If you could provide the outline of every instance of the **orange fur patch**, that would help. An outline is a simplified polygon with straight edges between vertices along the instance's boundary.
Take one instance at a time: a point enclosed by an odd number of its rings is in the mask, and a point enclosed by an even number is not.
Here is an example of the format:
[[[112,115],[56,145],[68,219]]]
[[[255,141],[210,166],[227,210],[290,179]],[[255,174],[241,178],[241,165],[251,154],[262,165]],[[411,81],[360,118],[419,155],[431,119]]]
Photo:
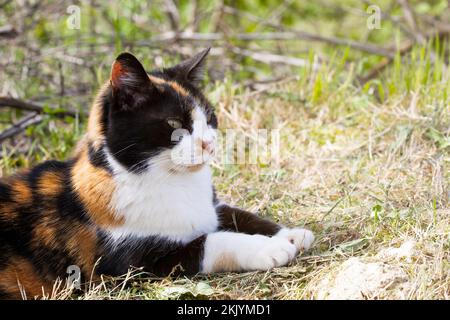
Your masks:
[[[84,150],[85,145],[89,142],[89,138],[87,133],[85,134],[84,134],[82,138],[78,141],[73,151],[72,156],[73,157],[75,158],[76,157]]]
[[[57,229],[54,224],[58,222],[53,216],[53,212],[49,212],[45,212],[45,216],[41,218],[39,222],[34,229],[35,245],[40,246],[43,244],[49,247],[53,247],[57,241],[56,237]]]
[[[116,187],[110,173],[103,169],[94,167],[89,161],[87,151],[87,147],[79,154],[79,158],[73,168],[71,174],[75,189],[80,199],[86,207],[89,214],[96,224],[106,227],[119,226],[123,224],[123,217],[117,218],[110,207],[111,199]]]
[[[14,207],[5,205],[6,204],[2,204],[1,206],[0,204],[0,219],[4,221],[12,222],[17,216],[17,211]]]
[[[16,203],[25,205],[30,203],[32,199],[32,192],[26,182],[20,179],[14,179],[11,184],[12,194],[13,198],[11,199]]]
[[[52,285],[37,275],[32,265],[25,259],[18,257],[11,257],[8,266],[0,271],[1,286],[0,288],[16,299],[22,299],[22,293],[23,291],[28,299],[43,295],[51,293]]]
[[[174,81],[167,81],[161,78],[150,75],[149,74],[149,78],[154,84],[158,85],[162,85],[164,84],[169,86],[179,94],[184,97],[188,96],[189,94],[187,90],[178,83]]]
[[[105,139],[104,135],[102,131],[101,123],[102,113],[102,103],[101,98],[104,94],[104,93],[108,88],[110,84],[107,81],[102,87],[96,97],[90,112],[88,123],[87,132],[88,130],[87,138],[82,140],[87,140],[91,141],[93,147],[96,151],[102,145]],[[82,144],[77,145],[77,153],[81,152]]]
[[[92,273],[95,263],[95,259],[97,240],[95,231],[87,226],[78,223],[70,226],[69,239],[66,244],[68,250],[72,256],[76,257],[77,263],[83,271],[84,273],[88,275]]]
[[[39,179],[37,184],[38,186],[38,192],[43,195],[46,196],[55,196],[61,193],[64,187],[62,181],[63,180],[59,172],[49,171],[48,172],[44,172],[42,176]]]
[[[168,83],[163,79],[158,77],[156,77],[152,75],[148,75],[149,78],[152,83],[160,85]]]
[[[182,96],[187,96],[189,95],[187,90],[179,84],[177,82],[171,81],[170,80],[169,84],[176,92]]]

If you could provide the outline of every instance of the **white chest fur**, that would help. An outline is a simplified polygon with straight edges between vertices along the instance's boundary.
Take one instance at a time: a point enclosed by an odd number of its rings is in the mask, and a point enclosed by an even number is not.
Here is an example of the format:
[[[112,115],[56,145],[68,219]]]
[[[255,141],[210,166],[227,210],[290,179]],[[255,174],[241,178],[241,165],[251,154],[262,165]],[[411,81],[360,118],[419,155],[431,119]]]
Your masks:
[[[120,227],[109,230],[113,239],[117,239],[129,236],[160,236],[185,243],[190,241],[203,234],[215,231],[218,224],[217,216],[212,201],[212,178],[209,166],[205,166],[198,171],[181,174],[172,174],[161,172],[161,168],[154,168],[143,174],[134,174],[127,171],[115,160],[108,157],[113,168],[116,185],[116,191],[113,197],[111,205],[119,217],[124,217],[124,224]]]

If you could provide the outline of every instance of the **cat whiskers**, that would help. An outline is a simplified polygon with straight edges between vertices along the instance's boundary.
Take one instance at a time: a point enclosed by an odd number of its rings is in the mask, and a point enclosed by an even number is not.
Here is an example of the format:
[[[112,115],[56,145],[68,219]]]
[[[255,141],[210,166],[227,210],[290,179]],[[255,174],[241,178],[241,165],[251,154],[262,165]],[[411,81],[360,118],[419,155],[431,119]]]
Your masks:
[[[145,167],[161,164],[168,163],[166,162],[171,159],[166,158],[157,158],[152,161],[149,157],[155,154],[155,152],[140,152],[142,153],[140,154],[144,156],[144,159],[143,159],[131,166],[129,170],[130,172],[135,174],[139,174],[139,170],[144,163],[148,163],[148,166]]]
[[[111,154],[111,155],[116,156],[122,152],[137,144],[138,143],[133,143],[123,148],[116,152]]]
[[[158,158],[153,160],[150,164],[150,166],[154,166],[156,167],[162,164],[167,166],[165,168],[159,172],[159,175],[157,175],[155,180],[158,180],[158,183],[164,183],[177,172],[176,171],[175,169],[179,166],[173,164],[174,163],[172,159],[169,155],[163,155]]]
[[[147,160],[149,159],[145,158],[134,164],[129,168],[129,171],[134,174],[138,174],[140,173],[139,170],[141,169],[141,165],[149,161]]]

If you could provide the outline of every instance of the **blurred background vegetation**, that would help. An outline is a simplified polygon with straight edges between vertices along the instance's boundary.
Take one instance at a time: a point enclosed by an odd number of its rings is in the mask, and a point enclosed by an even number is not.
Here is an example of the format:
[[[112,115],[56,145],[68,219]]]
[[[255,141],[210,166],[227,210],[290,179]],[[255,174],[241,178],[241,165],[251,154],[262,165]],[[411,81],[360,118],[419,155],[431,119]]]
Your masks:
[[[240,90],[257,90],[260,84],[281,81],[287,77],[295,77],[304,86],[310,85],[313,90],[287,93],[288,99],[301,101],[307,107],[313,108],[340,83],[350,81],[352,86],[365,93],[369,99],[382,102],[394,94],[411,91],[424,84],[434,108],[436,121],[442,121],[447,112],[449,85],[444,76],[447,71],[448,49],[447,41],[450,30],[450,10],[448,0],[379,0],[375,1],[361,0],[332,1],[265,0],[257,1],[225,0],[209,1],[205,0],[109,1],[15,1],[1,0],[0,5],[0,136],[3,168],[12,168],[50,157],[65,158],[83,129],[85,118],[93,96],[100,85],[108,79],[110,66],[116,55],[125,50],[133,52],[149,67],[160,68],[181,60],[208,46],[212,46],[207,83],[211,89],[219,83],[237,84]],[[434,125],[436,139],[445,139],[447,122]],[[378,10],[381,18],[379,28],[368,28]]]

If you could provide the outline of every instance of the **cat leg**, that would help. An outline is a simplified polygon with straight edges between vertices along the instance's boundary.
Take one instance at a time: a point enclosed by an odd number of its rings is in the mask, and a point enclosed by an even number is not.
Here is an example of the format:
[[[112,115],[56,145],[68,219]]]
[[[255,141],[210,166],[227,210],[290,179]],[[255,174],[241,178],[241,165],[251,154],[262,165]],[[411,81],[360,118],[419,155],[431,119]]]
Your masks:
[[[283,227],[272,221],[260,217],[252,213],[224,204],[222,204],[216,207],[216,211],[219,219],[219,228],[220,230],[237,232],[249,234],[259,234],[268,236],[272,236],[279,232]]]
[[[204,252],[204,248],[207,237],[206,235],[199,237],[192,241],[186,244],[180,244],[164,249],[165,253],[160,257],[155,260],[155,254],[154,250],[150,250],[145,258],[144,264],[145,266],[145,271],[150,272],[158,276],[164,276],[171,275],[175,276],[180,274],[191,275],[195,274],[201,271],[202,260]]]
[[[145,265],[145,270],[159,276],[186,274],[205,273],[229,271],[249,271],[260,270],[264,271],[276,267],[282,266],[287,264],[294,259],[298,251],[296,247],[288,239],[280,237],[269,237],[261,235],[251,235],[233,232],[216,232],[198,238],[184,245],[180,245],[171,249],[165,254],[155,261],[152,253],[147,257]]]
[[[219,218],[220,230],[237,232],[249,234],[261,234],[261,235],[278,237],[287,239],[294,244],[298,250],[308,250],[311,246],[314,240],[314,236],[312,232],[306,229],[296,228],[287,228],[249,212],[224,204],[220,204],[215,208]]]
[[[297,253],[297,248],[287,239],[280,237],[269,237],[261,235],[254,235],[232,232],[217,232],[208,235],[205,241],[203,259],[201,265],[201,273],[241,271],[250,271],[259,270],[264,271],[269,270],[275,267],[284,266],[294,259]]]

